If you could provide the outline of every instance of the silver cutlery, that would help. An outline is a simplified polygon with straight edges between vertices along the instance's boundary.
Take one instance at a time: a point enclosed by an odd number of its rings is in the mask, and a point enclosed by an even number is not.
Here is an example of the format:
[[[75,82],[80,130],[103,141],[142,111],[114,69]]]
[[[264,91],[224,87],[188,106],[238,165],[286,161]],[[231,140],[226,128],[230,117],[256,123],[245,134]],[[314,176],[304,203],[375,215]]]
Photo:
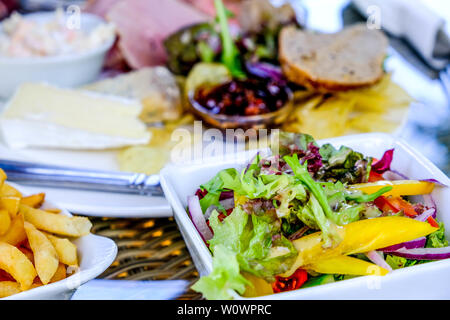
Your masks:
[[[148,175],[137,173],[131,173],[74,168],[10,160],[4,160],[0,159],[0,166],[8,176],[8,180],[26,185],[32,185],[54,187],[78,189],[96,191],[126,193],[156,196],[163,196],[158,175]]]

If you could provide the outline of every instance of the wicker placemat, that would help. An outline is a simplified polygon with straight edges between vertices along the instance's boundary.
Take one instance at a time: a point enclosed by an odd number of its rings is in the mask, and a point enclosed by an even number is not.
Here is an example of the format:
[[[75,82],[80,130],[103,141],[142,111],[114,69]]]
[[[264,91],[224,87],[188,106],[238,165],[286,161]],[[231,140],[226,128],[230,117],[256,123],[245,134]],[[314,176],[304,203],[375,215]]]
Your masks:
[[[191,284],[198,279],[198,274],[176,224],[173,218],[135,219],[92,218],[93,227],[92,232],[99,235],[107,237],[115,241],[118,247],[118,254],[116,259],[110,267],[97,278],[112,279],[143,280],[177,280],[181,279],[188,280]],[[201,299],[201,295],[190,289],[177,299]]]

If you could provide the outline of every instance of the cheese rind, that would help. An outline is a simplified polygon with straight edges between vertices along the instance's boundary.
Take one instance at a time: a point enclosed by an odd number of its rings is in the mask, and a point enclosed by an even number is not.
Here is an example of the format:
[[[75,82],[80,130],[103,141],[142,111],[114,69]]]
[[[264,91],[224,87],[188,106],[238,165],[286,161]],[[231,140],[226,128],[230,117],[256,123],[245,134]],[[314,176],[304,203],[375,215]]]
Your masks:
[[[138,118],[143,106],[138,101],[111,96],[107,96],[80,90],[61,89],[44,84],[24,84],[17,91],[7,105],[5,110],[1,117],[1,126],[5,142],[12,148],[20,148],[33,146],[72,149],[106,149],[148,143],[150,135],[145,126]]]

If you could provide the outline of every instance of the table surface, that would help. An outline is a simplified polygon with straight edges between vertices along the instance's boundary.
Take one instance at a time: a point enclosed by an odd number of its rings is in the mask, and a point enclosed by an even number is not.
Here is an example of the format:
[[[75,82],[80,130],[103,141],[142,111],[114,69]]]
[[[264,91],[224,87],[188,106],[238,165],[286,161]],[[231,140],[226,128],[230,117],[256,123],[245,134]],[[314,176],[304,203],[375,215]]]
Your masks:
[[[198,279],[198,274],[176,224],[173,218],[141,219],[126,219],[90,218],[93,224],[92,233],[113,239],[118,247],[118,253],[116,259],[108,269],[98,277],[99,279],[120,280],[187,280],[187,288]],[[189,289],[177,299],[201,299],[201,295]],[[168,287],[173,288],[172,284]]]

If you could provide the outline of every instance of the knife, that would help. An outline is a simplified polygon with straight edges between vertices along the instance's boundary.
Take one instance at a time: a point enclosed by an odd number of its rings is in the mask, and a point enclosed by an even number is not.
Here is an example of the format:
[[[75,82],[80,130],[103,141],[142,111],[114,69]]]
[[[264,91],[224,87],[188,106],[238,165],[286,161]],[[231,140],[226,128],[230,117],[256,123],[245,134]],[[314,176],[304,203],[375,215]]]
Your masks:
[[[4,170],[8,177],[8,181],[13,181],[25,185],[29,185],[79,189],[95,191],[125,193],[156,196],[163,196],[158,175],[149,175],[138,173],[134,173],[94,170],[40,164],[36,163],[0,159],[0,168]]]

